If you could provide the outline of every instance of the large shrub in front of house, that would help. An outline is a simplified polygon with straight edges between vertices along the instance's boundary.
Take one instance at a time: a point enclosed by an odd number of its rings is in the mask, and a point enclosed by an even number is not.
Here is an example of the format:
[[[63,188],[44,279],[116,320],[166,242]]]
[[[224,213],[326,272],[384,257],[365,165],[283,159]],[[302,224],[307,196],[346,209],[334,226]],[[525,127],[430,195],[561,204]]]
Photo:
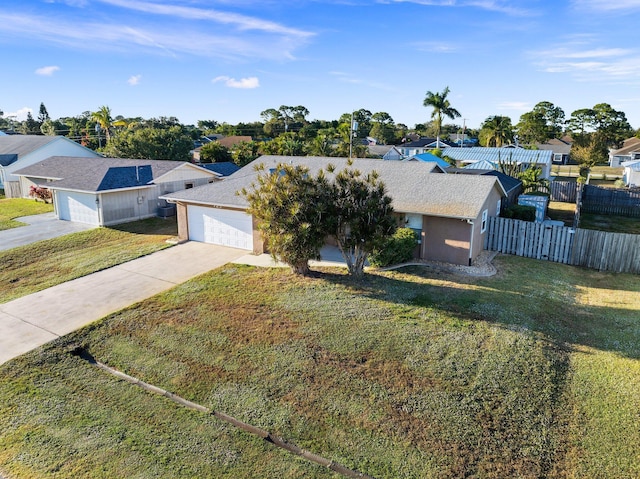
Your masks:
[[[501,216],[505,218],[517,219],[525,221],[534,222],[536,215],[536,209],[534,206],[514,204],[508,207],[502,212]]]
[[[369,257],[369,263],[374,266],[381,267],[389,266],[395,264],[400,264],[408,261],[413,257],[413,253],[417,243],[417,236],[413,229],[407,228],[399,228],[392,236],[388,237],[382,246],[371,253]]]

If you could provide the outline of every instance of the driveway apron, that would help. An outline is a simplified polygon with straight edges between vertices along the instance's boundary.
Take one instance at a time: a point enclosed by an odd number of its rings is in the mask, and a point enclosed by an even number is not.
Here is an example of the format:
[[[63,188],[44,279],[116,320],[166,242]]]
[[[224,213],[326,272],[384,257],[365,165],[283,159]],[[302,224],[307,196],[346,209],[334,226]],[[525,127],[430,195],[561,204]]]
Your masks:
[[[96,228],[96,226],[68,221],[59,220],[53,212],[16,218],[14,219],[27,224],[23,226],[6,230],[0,231],[0,251],[30,244],[35,242],[85,230]]]
[[[0,364],[112,313],[171,288],[191,278],[233,261],[248,253],[242,250],[195,242],[187,242],[117,266],[94,273],[0,305]]]

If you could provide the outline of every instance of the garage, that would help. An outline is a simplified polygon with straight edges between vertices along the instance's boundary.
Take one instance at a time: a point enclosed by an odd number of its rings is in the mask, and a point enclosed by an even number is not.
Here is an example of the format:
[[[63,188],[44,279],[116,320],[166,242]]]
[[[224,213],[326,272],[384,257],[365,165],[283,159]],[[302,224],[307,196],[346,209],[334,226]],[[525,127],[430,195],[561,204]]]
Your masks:
[[[90,194],[59,190],[55,192],[55,205],[57,213],[59,219],[78,222],[98,226],[100,223],[98,210],[96,202],[96,195]]]
[[[189,205],[187,211],[190,240],[248,250],[253,250],[253,236],[252,217],[241,211]]]

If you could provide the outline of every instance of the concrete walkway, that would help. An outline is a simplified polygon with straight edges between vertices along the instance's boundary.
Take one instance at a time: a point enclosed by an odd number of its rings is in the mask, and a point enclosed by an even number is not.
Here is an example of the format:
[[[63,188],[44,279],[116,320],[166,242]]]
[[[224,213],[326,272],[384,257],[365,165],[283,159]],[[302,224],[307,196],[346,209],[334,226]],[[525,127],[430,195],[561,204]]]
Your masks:
[[[53,212],[36,215],[15,218],[15,220],[28,224],[23,226],[6,230],[0,231],[0,251],[26,245],[38,241],[52,238],[76,232],[95,228],[95,226],[85,224],[59,220]]]
[[[246,255],[246,251],[201,243],[187,242],[102,271],[88,275],[0,305],[0,364],[123,308],[171,288],[193,277],[211,270]]]

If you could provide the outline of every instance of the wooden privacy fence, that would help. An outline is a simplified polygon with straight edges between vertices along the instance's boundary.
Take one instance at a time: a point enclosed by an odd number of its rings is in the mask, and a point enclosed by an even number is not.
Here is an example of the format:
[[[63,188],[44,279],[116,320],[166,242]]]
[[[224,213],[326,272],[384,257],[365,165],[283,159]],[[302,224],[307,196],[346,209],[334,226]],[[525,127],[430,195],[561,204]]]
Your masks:
[[[569,181],[559,181],[555,180],[550,182],[550,197],[551,201],[563,202],[572,203],[576,203],[578,187],[578,183]]]
[[[495,217],[491,217],[488,225],[488,229],[485,239],[485,249],[530,258],[546,260],[568,264],[571,258],[571,249],[573,242],[574,229],[569,227],[545,225],[545,224]]]
[[[633,217],[640,217],[640,188],[632,189],[620,189],[602,188],[590,185],[585,185],[582,196],[582,213],[605,214]]]
[[[640,235],[607,232],[548,225],[504,218],[490,217],[485,238],[485,249],[502,253],[592,268],[602,271],[640,273]]]

